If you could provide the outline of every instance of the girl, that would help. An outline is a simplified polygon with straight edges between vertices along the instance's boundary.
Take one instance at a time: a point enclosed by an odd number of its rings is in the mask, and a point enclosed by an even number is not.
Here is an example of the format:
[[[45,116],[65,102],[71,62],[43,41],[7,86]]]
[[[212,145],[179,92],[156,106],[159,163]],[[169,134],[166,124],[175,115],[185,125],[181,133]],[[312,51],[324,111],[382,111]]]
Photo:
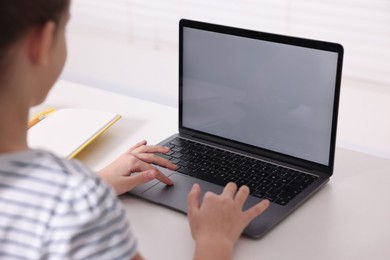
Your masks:
[[[10,259],[79,259],[83,258],[104,259],[141,259],[135,239],[126,220],[125,212],[116,196],[126,192],[138,185],[156,178],[168,185],[173,185],[172,181],[150,163],[156,163],[173,170],[177,167],[171,163],[155,155],[156,152],[165,153],[170,149],[159,146],[149,146],[143,141],[131,148],[116,160],[96,174],[92,172],[76,160],[64,160],[47,151],[29,149],[27,142],[27,123],[29,108],[42,102],[62,70],[66,59],[65,28],[70,16],[69,12],[70,0],[2,0],[0,5],[0,106],[2,113],[0,131],[0,257]],[[250,191],[245,185],[238,190],[234,183],[229,183],[221,195],[206,193],[202,205],[199,200],[200,194],[200,187],[195,184],[188,196],[189,219],[192,236],[196,243],[194,259],[230,259],[234,245],[247,224],[266,209],[270,202],[264,201],[244,212],[241,209]],[[133,176],[133,172],[141,173]]]

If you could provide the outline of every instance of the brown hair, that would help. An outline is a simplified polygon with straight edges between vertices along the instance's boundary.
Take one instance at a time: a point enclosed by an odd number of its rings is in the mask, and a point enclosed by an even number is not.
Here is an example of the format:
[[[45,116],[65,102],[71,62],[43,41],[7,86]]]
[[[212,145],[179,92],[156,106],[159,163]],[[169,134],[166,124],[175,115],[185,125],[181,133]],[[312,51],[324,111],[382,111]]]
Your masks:
[[[38,26],[51,20],[58,24],[63,14],[69,6],[70,0],[1,0],[0,5],[0,76],[3,72],[7,49],[25,33],[34,26]]]

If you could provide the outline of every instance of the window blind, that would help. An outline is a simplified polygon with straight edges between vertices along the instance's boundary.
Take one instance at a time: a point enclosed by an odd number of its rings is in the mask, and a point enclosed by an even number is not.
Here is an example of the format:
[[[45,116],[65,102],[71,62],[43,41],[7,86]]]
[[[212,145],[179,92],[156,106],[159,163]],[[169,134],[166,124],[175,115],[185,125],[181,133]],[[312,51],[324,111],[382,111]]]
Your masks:
[[[182,18],[192,19],[270,32],[337,42],[341,43],[345,49],[344,76],[351,77],[361,80],[390,84],[390,1],[386,0],[321,0],[317,1],[307,0],[216,0],[210,1],[200,0],[74,0],[72,7],[72,23],[74,27],[79,26],[101,33],[103,37],[107,33],[122,35],[127,39],[149,41],[156,45],[172,44],[176,46],[178,38],[178,21]]]

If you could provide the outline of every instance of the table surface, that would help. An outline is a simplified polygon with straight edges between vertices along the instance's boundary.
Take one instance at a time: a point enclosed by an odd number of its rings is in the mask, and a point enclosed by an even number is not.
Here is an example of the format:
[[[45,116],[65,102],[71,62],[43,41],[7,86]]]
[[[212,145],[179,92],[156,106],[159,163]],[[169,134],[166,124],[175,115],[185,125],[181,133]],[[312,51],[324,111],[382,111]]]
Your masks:
[[[261,239],[255,240],[243,237],[239,241],[234,254],[234,259],[333,259],[390,259],[390,202],[390,160],[337,147],[335,161],[335,170],[330,182],[314,196]],[[113,160],[138,141],[145,139],[152,145],[178,131],[178,112],[175,108],[60,80],[55,86],[44,103],[31,109],[31,116],[48,107],[61,108],[72,107],[96,109],[115,112],[121,114],[122,118],[86,148],[76,157],[94,170],[98,170]],[[139,241],[140,252],[147,259],[191,259],[194,247],[185,215],[125,194],[120,198],[128,212],[131,225]]]

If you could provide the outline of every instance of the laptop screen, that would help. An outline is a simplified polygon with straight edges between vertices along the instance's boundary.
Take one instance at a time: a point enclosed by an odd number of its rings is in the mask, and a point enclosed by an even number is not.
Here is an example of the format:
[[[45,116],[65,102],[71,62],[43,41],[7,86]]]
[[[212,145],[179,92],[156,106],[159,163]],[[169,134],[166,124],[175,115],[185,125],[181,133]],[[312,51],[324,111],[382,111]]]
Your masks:
[[[298,158],[328,166],[330,159],[331,139],[338,57],[337,52],[305,47],[222,33],[184,27],[182,33],[182,75],[181,79],[182,89],[182,126],[194,130]]]

